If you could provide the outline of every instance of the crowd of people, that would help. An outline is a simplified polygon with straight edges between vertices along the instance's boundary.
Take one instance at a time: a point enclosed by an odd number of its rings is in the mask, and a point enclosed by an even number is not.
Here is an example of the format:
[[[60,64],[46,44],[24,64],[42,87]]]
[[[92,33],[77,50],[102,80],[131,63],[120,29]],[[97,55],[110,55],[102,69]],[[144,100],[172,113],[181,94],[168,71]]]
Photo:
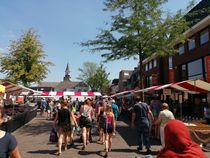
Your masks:
[[[70,97],[65,99],[61,97],[59,101],[54,101],[51,99],[46,99],[42,98],[40,106],[41,110],[41,114],[42,116],[46,115],[48,120],[54,119],[54,128],[56,129],[58,137],[58,144],[57,142],[58,150],[58,155],[61,155],[62,151],[62,145],[64,140],[64,150],[68,150],[67,149],[68,144],[73,144],[73,140],[74,134],[75,129],[81,133],[82,146],[81,150],[86,150],[87,145],[92,142],[92,136],[91,132],[94,120],[96,121],[98,132],[99,137],[98,141],[105,146],[105,158],[111,150],[112,146],[112,138],[115,134],[116,128],[116,121],[119,116],[119,109],[117,104],[116,104],[114,99],[108,98],[103,98],[101,97],[96,99],[90,98],[85,99],[84,102],[81,102],[77,99],[73,102]]]
[[[112,150],[112,139],[116,132],[117,121],[120,114],[119,108],[114,99],[110,98],[103,98],[101,97],[96,99],[90,98],[85,99],[84,102],[79,102],[77,98],[74,102],[69,98],[64,99],[63,96],[58,102],[51,99],[46,100],[42,98],[40,106],[41,110],[40,115],[45,116],[50,120],[54,120],[53,126],[57,133],[58,139],[57,145],[58,149],[57,155],[62,155],[62,146],[64,143],[64,150],[68,150],[67,146],[74,143],[74,130],[80,131],[81,141],[81,150],[85,151],[88,144],[92,142],[92,136],[91,131],[94,123],[92,122],[96,121],[99,143],[105,146],[105,152],[104,157],[108,157],[109,152]],[[137,129],[138,146],[137,150],[139,151],[143,150],[144,145],[146,149],[146,154],[151,154],[151,144],[150,140],[151,134],[151,124],[161,127],[154,130],[159,130],[162,149],[158,154],[158,158],[180,158],[185,157],[194,158],[198,157],[203,158],[207,158],[200,147],[200,146],[192,142],[190,138],[189,131],[185,125],[180,121],[176,120],[173,114],[169,109],[169,105],[166,103],[155,102],[153,101],[150,106],[146,103],[142,101],[141,97],[137,96],[135,99],[135,103],[132,108],[131,127]],[[20,156],[16,139],[12,135],[0,130],[0,157],[4,157],[19,158]],[[0,107],[0,124],[3,124],[4,109]],[[5,141],[8,142],[6,146]]]

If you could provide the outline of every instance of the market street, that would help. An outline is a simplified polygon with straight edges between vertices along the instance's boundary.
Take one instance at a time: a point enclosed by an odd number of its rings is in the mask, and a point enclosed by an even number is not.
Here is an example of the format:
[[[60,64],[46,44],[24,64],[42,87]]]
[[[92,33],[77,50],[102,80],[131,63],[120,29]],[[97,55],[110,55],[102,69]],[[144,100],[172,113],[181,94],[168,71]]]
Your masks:
[[[49,139],[50,131],[52,127],[52,121],[45,120],[47,118],[37,116],[36,118],[21,128],[17,130],[13,133],[17,139],[20,151],[23,158],[33,158],[37,157],[42,158],[50,158],[57,157],[56,155],[57,149],[55,144],[49,143]],[[136,153],[136,146],[137,142],[135,129],[133,130],[124,122],[129,122],[124,119],[124,121],[118,121],[117,124],[118,124],[117,133],[113,140],[113,148],[110,153],[110,157],[117,158],[128,158],[141,157],[143,155],[143,151],[141,155]],[[74,146],[70,148],[66,151],[64,151],[60,157],[73,157],[77,158],[81,157],[92,158],[103,157],[104,153],[104,145],[102,145],[97,142],[98,138],[95,133],[96,133],[96,129],[94,127],[93,132],[93,143],[87,146],[86,152],[81,150],[82,146],[77,135],[75,138],[75,142]],[[152,141],[152,154],[155,158],[160,148],[159,141]],[[205,153],[210,157],[210,151]]]

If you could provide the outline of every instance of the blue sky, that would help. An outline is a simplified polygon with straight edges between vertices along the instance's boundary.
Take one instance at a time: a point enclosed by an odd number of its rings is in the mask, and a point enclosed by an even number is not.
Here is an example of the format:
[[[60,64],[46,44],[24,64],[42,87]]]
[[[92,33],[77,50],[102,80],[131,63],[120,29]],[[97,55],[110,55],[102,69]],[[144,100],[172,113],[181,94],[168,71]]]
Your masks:
[[[11,42],[9,41],[19,38],[23,31],[29,28],[34,28],[40,36],[40,41],[44,44],[44,48],[43,48],[47,55],[47,60],[52,62],[56,65],[50,68],[50,72],[45,80],[46,81],[59,81],[63,80],[64,72],[67,63],[69,63],[72,80],[77,80],[78,74],[78,68],[80,68],[84,62],[89,61],[99,63],[102,59],[99,54],[93,54],[86,52],[81,52],[82,48],[76,43],[90,39],[94,39],[98,33],[98,29],[106,27],[105,23],[110,20],[110,13],[102,11],[104,7],[102,0],[0,0],[0,19],[1,23],[0,28],[0,52],[7,52],[7,49]],[[109,79],[111,80],[119,77],[119,71],[123,69],[126,70],[133,70],[137,63],[137,61],[131,60],[122,60],[105,63],[106,70],[110,73]],[[171,0],[163,7],[172,12],[186,7],[190,0]],[[0,73],[0,78],[4,77],[4,75]],[[194,2],[198,2],[201,0],[197,0]]]

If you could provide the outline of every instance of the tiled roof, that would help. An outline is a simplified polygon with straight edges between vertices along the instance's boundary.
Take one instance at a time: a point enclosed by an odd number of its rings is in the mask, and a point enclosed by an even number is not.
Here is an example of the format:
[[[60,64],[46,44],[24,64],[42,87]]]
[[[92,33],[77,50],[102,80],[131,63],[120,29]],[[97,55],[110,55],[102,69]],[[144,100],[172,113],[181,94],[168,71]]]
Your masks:
[[[68,81],[63,81],[59,83],[55,88],[61,90],[62,91],[66,91],[64,90],[69,89],[77,87],[89,87],[87,85],[82,82],[78,82]]]
[[[60,82],[40,82],[40,84],[36,87],[51,87],[55,88]]]
[[[60,82],[42,82],[37,86],[40,87],[51,87],[57,89],[59,89],[61,91],[66,91],[64,90],[69,89],[77,87],[88,87],[88,85],[84,84],[86,83],[80,82],[67,81],[64,81]]]

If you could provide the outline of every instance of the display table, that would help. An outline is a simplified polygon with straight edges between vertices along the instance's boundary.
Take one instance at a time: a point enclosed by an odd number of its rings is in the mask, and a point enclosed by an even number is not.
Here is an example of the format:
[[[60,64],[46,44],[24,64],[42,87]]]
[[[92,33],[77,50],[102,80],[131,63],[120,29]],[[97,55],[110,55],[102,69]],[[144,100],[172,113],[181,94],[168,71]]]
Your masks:
[[[185,124],[189,129],[191,138],[195,143],[200,144],[206,144],[210,143],[210,125],[206,124],[205,125],[205,121],[191,121],[193,122],[185,123]]]
[[[3,129],[8,132],[12,132],[21,127],[30,121],[35,117],[36,117],[37,113],[37,108],[31,108],[31,109],[15,116],[10,120],[9,120],[6,122],[5,122],[3,126],[4,126]]]

